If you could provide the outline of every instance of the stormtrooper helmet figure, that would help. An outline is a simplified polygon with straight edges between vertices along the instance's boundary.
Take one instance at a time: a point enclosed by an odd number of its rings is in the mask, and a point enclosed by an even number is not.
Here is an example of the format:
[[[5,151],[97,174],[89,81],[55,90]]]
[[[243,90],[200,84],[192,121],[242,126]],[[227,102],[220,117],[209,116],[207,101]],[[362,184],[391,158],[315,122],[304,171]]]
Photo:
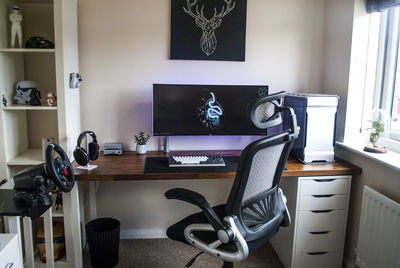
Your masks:
[[[16,93],[14,97],[14,100],[16,100],[17,104],[23,104],[25,105],[30,104],[32,91],[33,92],[37,90],[37,86],[35,82],[27,80],[23,80],[25,81],[19,81],[16,85]]]

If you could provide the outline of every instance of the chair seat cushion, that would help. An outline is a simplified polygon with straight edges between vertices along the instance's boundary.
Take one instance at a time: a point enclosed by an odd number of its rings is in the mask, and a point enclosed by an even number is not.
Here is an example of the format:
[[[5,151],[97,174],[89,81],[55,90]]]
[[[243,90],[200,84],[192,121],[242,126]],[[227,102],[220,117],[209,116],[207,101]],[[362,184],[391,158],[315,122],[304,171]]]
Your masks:
[[[191,224],[204,223],[210,223],[203,212],[199,212],[191,215],[174,224],[167,229],[167,235],[170,239],[188,244],[189,244],[184,236],[184,232],[185,228]],[[248,246],[250,252],[262,246],[278,231],[279,227],[277,227],[276,230],[267,236],[251,241],[247,241]],[[210,243],[218,239],[216,232],[194,232],[194,235],[203,241]],[[225,205],[219,205],[214,207],[213,208],[220,219],[222,221],[225,216]],[[237,249],[236,245],[232,242],[227,244],[223,244],[218,248],[230,251],[236,251]]]

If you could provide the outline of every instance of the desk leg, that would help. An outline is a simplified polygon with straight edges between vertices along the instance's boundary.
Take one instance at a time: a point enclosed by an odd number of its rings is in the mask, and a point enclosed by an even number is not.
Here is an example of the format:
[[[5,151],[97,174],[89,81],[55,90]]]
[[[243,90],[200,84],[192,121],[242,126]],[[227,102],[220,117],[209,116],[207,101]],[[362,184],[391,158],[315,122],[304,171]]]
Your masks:
[[[71,206],[72,204],[71,197],[71,193],[62,193],[63,203],[63,210],[65,237],[65,241],[67,262],[71,262],[72,263],[74,259],[74,238],[72,230],[73,221],[72,218],[72,214],[76,213]]]
[[[85,227],[86,223],[85,210],[85,205],[84,194],[82,185],[78,182],[75,182],[80,185],[79,186],[78,190],[79,194],[79,202],[80,214],[81,226],[82,244],[82,248],[85,248],[86,244],[86,234]]]
[[[94,181],[90,181],[89,184],[89,216],[90,216],[89,220],[93,220],[97,218],[97,214],[96,195],[96,182]]]
[[[34,267],[35,263],[34,262],[35,255],[34,257],[34,245],[33,238],[32,225],[32,221],[30,217],[24,217],[23,220],[24,235],[25,247],[25,256],[26,258],[25,262],[26,267]]]
[[[74,267],[77,268],[82,268],[83,266],[82,244],[81,233],[80,207],[79,206],[79,190],[78,183],[76,183],[72,190],[69,194],[70,194],[71,202],[71,222],[72,232],[74,240]]]
[[[19,258],[21,262],[22,263],[23,263],[22,254],[22,243],[21,236],[22,238],[20,223],[20,217],[18,216],[7,216],[9,217],[4,217],[5,223],[5,231],[8,233],[13,233],[17,234],[18,241],[19,247]]]
[[[53,229],[52,208],[49,208],[44,214],[44,223],[45,241],[45,245],[46,253],[50,253],[48,252],[54,253]],[[54,263],[54,254],[46,254],[46,267],[49,268],[54,268],[55,264]]]

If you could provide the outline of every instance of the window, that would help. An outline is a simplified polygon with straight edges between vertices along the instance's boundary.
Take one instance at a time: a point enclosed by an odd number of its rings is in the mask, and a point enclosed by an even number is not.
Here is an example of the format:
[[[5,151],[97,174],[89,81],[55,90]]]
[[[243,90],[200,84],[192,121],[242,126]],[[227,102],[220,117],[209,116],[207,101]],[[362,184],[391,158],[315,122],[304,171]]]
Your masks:
[[[382,13],[380,21],[379,47],[378,49],[375,90],[373,105],[373,109],[382,109],[386,111],[388,118],[386,129],[389,139],[400,140],[400,57],[399,53],[400,21],[400,7],[388,9]]]
[[[373,112],[378,109],[385,111],[378,114],[386,114],[385,131],[380,137],[378,144],[389,149],[396,157],[400,156],[400,52],[399,42],[400,36],[400,0],[396,0],[397,6],[385,9],[372,9],[379,12],[368,12],[361,6],[355,5],[355,9],[353,21],[350,65],[349,72],[349,84],[347,93],[346,119],[345,123],[343,143],[339,143],[346,147],[362,152],[365,145],[369,143],[371,120],[377,113]],[[385,155],[383,162],[392,164],[394,158],[396,168],[398,165],[398,158],[386,157],[392,153]],[[368,2],[376,2],[379,0],[372,0]]]

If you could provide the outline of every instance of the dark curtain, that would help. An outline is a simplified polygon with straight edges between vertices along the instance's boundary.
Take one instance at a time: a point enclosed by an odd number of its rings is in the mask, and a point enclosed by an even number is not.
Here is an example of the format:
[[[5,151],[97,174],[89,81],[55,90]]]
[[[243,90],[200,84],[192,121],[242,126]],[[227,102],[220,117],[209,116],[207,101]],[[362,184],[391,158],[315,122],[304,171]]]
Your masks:
[[[399,6],[400,6],[400,0],[366,0],[366,8],[368,13],[369,13],[376,12],[374,11],[380,12],[388,8]]]

